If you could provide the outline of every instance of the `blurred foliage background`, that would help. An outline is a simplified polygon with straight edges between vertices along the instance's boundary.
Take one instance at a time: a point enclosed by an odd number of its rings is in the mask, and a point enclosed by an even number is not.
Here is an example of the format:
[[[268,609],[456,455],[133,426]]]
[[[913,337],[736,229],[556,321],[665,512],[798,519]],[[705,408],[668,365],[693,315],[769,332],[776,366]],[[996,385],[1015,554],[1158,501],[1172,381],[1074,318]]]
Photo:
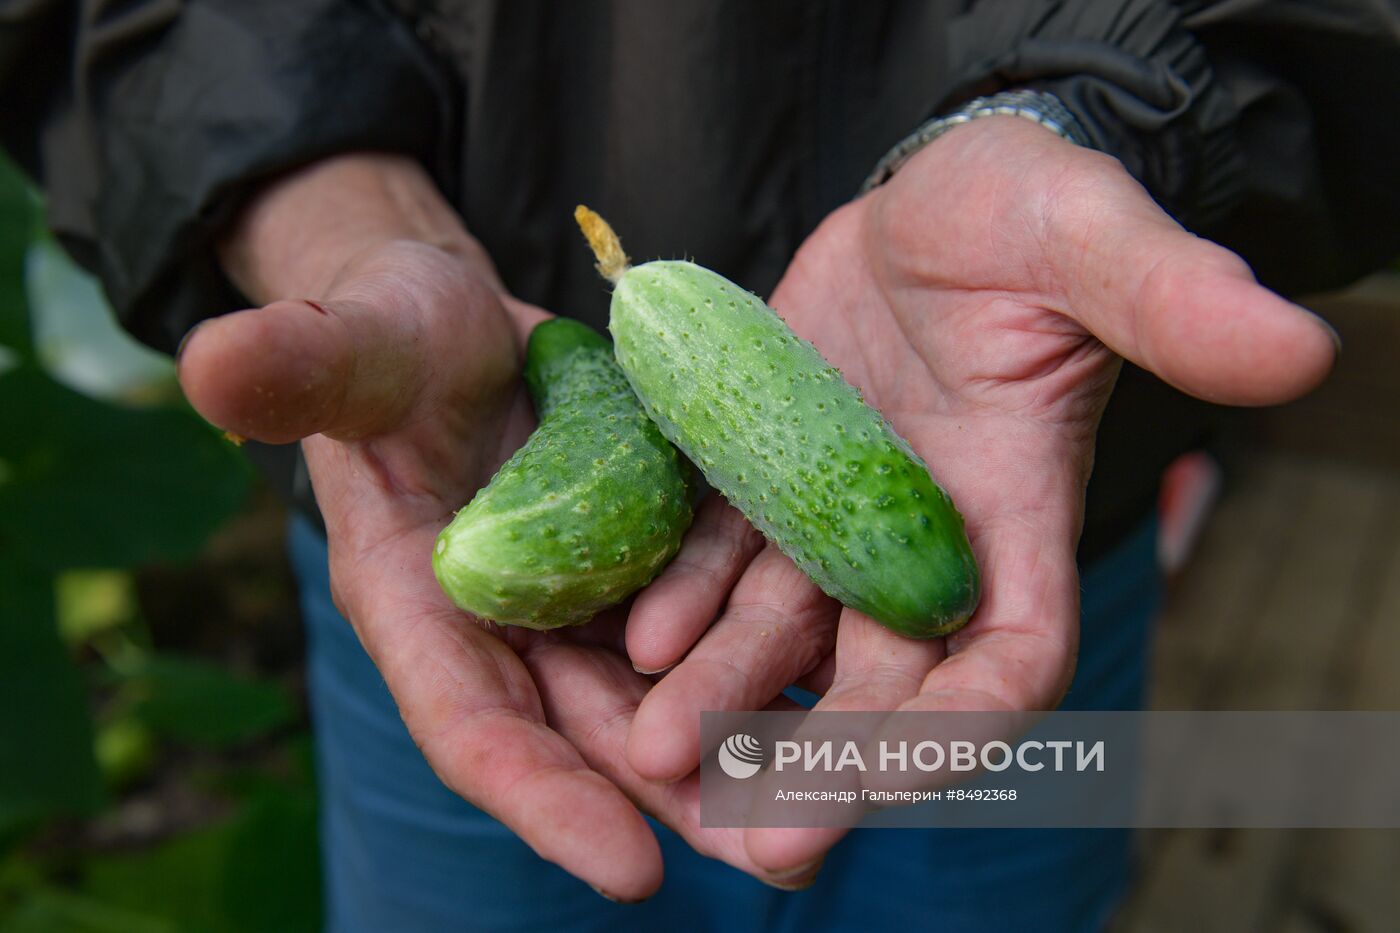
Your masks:
[[[319,927],[314,782],[301,686],[299,629],[292,585],[280,550],[281,514],[239,451],[193,413],[180,396],[171,360],[138,345],[117,326],[95,283],[69,261],[43,230],[41,203],[13,166],[0,155],[0,929],[10,932],[143,933],[313,930]]]

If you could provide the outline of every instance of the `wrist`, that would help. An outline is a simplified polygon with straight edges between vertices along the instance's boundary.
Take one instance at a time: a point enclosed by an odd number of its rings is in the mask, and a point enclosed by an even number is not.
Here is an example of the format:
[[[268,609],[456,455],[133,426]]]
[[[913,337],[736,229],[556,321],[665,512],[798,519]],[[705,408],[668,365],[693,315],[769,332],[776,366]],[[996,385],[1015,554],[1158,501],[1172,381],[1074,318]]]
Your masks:
[[[423,169],[412,159],[395,155],[356,152],[322,160],[273,179],[243,208],[217,245],[220,261],[231,281],[252,301],[265,303],[282,298],[323,298],[343,268],[355,258],[389,242],[409,240],[434,246],[461,258],[464,264],[499,289],[493,266],[481,246],[469,233]]]
[[[1073,114],[1053,94],[1027,89],[1015,89],[972,100],[952,111],[927,121],[893,147],[877,164],[862,186],[863,192],[872,190],[885,182],[907,162],[935,140],[954,128],[981,119],[997,116],[1012,116],[1043,127],[1061,138],[1080,146],[1090,146],[1089,137]]]

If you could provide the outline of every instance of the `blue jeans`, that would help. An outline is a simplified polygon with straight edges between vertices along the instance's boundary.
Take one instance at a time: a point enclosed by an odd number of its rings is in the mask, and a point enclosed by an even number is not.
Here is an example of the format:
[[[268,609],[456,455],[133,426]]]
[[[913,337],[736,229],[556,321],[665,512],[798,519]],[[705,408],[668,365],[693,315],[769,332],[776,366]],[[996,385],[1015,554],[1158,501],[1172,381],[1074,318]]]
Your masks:
[[[330,599],[325,540],[305,520],[293,520],[289,544],[308,633],[310,699],[316,737],[327,926],[334,933],[487,930],[626,931],[630,930],[833,931],[891,928],[962,932],[1099,930],[1127,889],[1131,836],[1126,830],[856,830],[831,850],[816,886],[797,894],[774,890],[720,863],[698,856],[676,835],[655,823],[667,868],[662,890],[643,904],[621,905],[603,900],[586,885],[534,854],[504,826],[451,793],[434,776],[406,731],[380,676]],[[1154,555],[1155,524],[1147,521],[1130,539],[1083,571],[1082,643],[1077,673],[1062,709],[1135,709],[1143,702],[1151,623],[1161,596]]]

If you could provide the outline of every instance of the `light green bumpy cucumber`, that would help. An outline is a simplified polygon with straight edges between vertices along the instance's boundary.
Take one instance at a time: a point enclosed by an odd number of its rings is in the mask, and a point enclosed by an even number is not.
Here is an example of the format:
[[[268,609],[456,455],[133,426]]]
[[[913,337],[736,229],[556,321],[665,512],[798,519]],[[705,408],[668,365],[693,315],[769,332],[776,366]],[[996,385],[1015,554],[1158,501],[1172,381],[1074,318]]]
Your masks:
[[[618,361],[651,418],[724,496],[831,597],[910,637],[934,637],[957,630],[974,612],[980,596],[979,572],[959,513],[913,450],[812,345],[797,337],[766,303],[715,273],[686,261],[653,261],[630,268],[615,235],[597,215],[581,207],[575,215],[599,258],[599,270],[614,282],[610,326]]]
[[[615,361],[608,341],[581,323],[553,318],[533,330],[527,347],[525,377],[541,423],[529,440],[437,537],[432,565],[442,589],[457,606],[482,618],[539,630],[586,622],[599,611],[621,601],[648,582],[674,556],[692,517],[689,467],[647,417]]]

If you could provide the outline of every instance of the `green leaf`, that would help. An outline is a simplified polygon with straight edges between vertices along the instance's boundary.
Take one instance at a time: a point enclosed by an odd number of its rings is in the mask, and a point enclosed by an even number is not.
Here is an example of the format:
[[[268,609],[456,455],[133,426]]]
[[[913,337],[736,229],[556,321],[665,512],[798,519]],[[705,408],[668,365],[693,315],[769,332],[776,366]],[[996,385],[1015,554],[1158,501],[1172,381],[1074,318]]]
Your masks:
[[[150,729],[135,716],[121,715],[98,726],[95,744],[95,755],[106,783],[112,788],[121,788],[147,776],[157,761],[156,742]]]
[[[251,804],[231,837],[224,892],[225,912],[239,930],[287,933],[321,930],[321,892],[316,807],[313,795],[285,793],[265,796]]]
[[[23,176],[4,154],[0,152],[0,345],[14,350],[22,357],[27,357],[33,349],[27,307],[24,279],[25,255],[37,229],[38,209],[34,195]]]
[[[132,714],[159,735],[194,745],[218,747],[245,742],[263,736],[292,722],[296,716],[296,706],[278,685],[238,677],[221,667],[203,661],[166,655],[149,658],[125,674],[129,693],[137,697]]]
[[[145,852],[98,858],[89,863],[83,893],[114,907],[155,914],[181,930],[197,930],[209,933],[307,933],[320,929],[320,887],[314,799],[308,794],[269,795],[251,802],[227,822],[183,836]]]
[[[18,852],[12,852],[0,858],[0,904],[11,904],[44,887],[46,883],[45,873],[34,858]],[[1,923],[0,929],[5,929]]]
[[[209,534],[244,501],[251,474],[245,457],[190,411],[175,409],[128,409],[97,401],[62,386],[32,366],[22,366],[0,375],[0,541],[5,539],[33,565],[51,570],[88,566],[128,566],[159,558],[178,559],[194,555]]]
[[[44,889],[29,896],[8,916],[0,917],[5,933],[97,933],[180,933],[180,928],[167,920],[129,911],[63,891]]]
[[[0,744],[0,828],[58,813],[85,813],[98,806],[101,796],[100,778],[93,754],[93,734],[86,687],[59,637],[54,620],[53,577],[24,569],[11,555],[0,553],[0,716],[4,716],[4,740]]]
[[[179,391],[173,358],[142,345],[120,326],[97,280],[76,264],[51,237],[41,236],[30,246],[25,265],[25,284],[34,356],[54,379],[88,396],[116,401],[179,398]]]
[[[87,896],[114,908],[154,915],[179,930],[231,933],[236,929],[225,915],[223,904],[223,880],[236,823],[228,822],[180,836],[146,851],[94,858],[88,862],[83,891]]]
[[[95,636],[127,623],[137,614],[137,603],[134,584],[131,574],[125,571],[84,569],[67,571],[59,575],[56,582],[57,614],[59,630],[65,642],[71,646],[84,644]]]

